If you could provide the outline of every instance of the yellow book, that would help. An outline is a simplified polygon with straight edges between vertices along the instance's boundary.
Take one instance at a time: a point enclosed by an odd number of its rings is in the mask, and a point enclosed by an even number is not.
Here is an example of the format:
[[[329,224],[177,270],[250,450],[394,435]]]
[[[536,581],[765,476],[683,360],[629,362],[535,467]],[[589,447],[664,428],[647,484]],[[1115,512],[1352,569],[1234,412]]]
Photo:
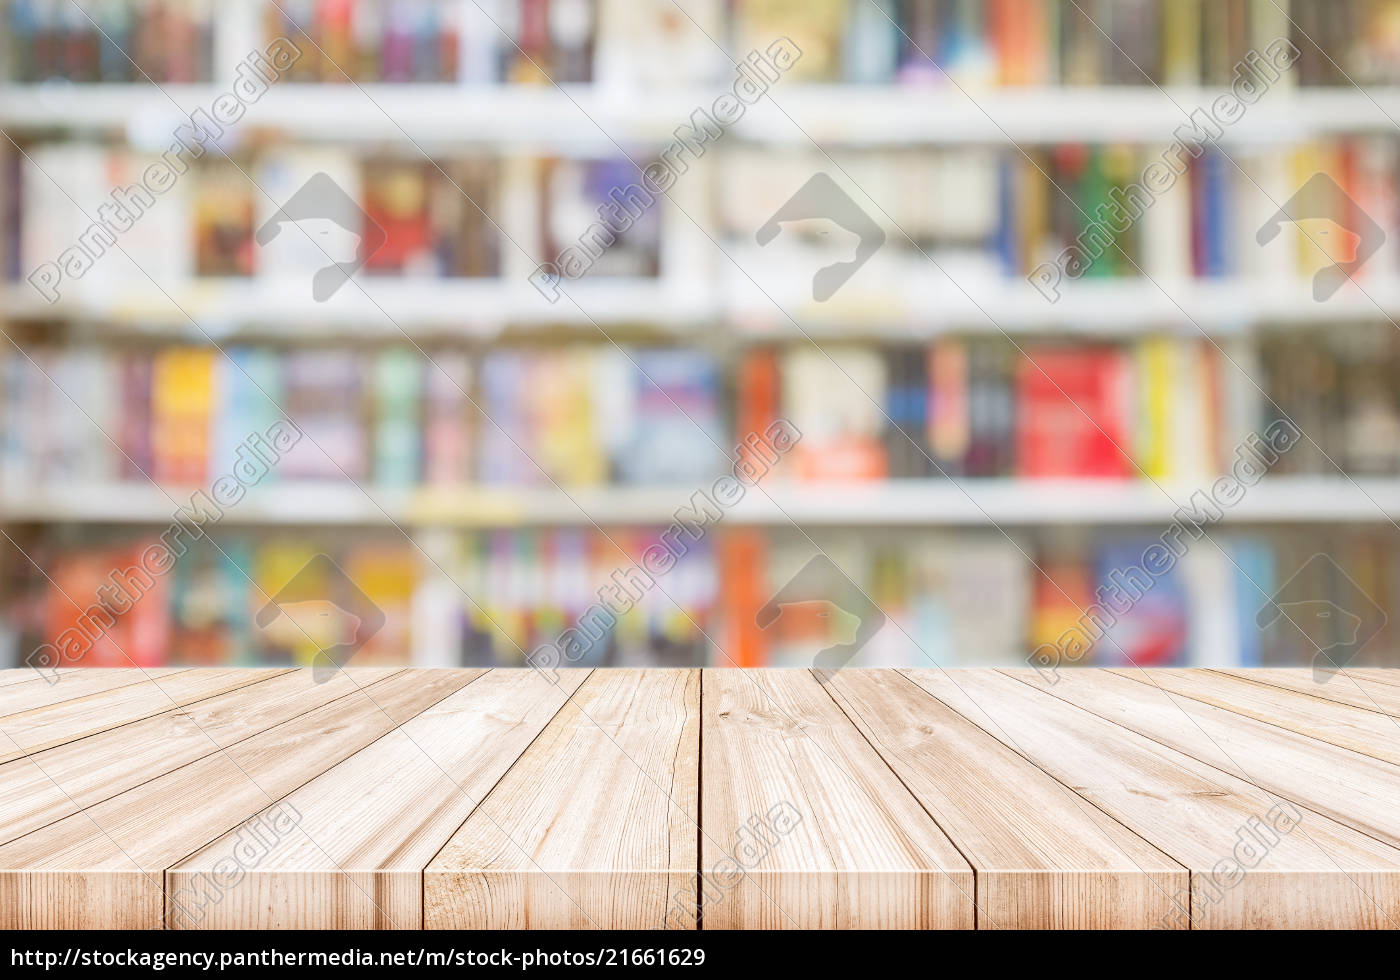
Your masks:
[[[299,615],[295,607],[325,600],[332,587],[324,567],[314,562],[316,551],[309,545],[278,542],[269,542],[258,548],[254,556],[252,600],[254,609],[254,642],[262,654],[260,659],[287,660],[308,667],[321,649],[334,643],[334,638],[317,625],[318,619],[324,619],[327,629],[331,625],[329,617]]]
[[[155,356],[152,369],[151,416],[154,477],[159,480],[188,484],[201,484],[205,482],[214,392],[214,351],[202,348],[175,348],[160,352]]]
[[[1045,176],[1048,169],[1039,150],[1027,150],[1031,157],[1021,157],[1018,172],[1018,237],[1020,241],[1019,253],[1024,264],[1023,272],[1028,273],[1040,263],[1051,257],[1042,255],[1047,230],[1050,226],[1049,213],[1049,183]]]
[[[787,73],[787,81],[839,81],[842,48],[849,0],[741,0],[738,7],[739,50],[745,53],[755,49],[763,51],[778,38],[785,37],[791,40],[803,54]]]
[[[1146,339],[1138,345],[1136,358],[1139,392],[1139,416],[1134,439],[1138,462],[1149,477],[1157,481],[1171,478],[1171,434],[1170,427],[1174,340],[1160,336]]]
[[[1201,84],[1201,15],[1200,0],[1169,0],[1162,8],[1163,77],[1165,84],[1171,86],[1190,86]]]
[[[1328,249],[1330,241],[1329,234],[1335,234],[1335,221],[1325,217],[1309,217],[1289,225],[1297,243],[1298,273],[1302,280],[1310,282],[1319,271],[1334,263]],[[1320,172],[1328,174],[1340,186],[1344,186],[1338,155],[1332,145],[1313,142],[1299,146],[1293,157],[1292,189],[1300,188],[1314,175]]]

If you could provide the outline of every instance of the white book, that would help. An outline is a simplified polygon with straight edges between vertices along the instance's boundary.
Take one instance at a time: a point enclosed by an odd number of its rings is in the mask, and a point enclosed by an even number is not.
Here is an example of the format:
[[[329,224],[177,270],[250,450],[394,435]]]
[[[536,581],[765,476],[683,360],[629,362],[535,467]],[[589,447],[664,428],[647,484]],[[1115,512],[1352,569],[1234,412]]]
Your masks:
[[[808,344],[788,350],[783,359],[783,414],[814,447],[849,437],[875,438],[883,431],[886,421],[883,411],[886,383],[886,362],[878,350],[837,345],[820,349]]]
[[[1030,569],[1026,558],[1012,541],[1000,534],[968,534],[951,537],[943,542],[941,557],[946,566],[945,583],[945,600],[952,617],[955,662],[960,666],[1021,666],[1024,662],[1029,625],[1027,619],[1030,606]]]
[[[315,275],[337,264],[356,265],[360,256],[366,220],[362,207],[364,197],[358,156],[349,150],[303,147],[283,147],[262,156],[255,177],[263,192],[258,194],[255,224],[256,251],[255,268],[258,277],[286,287],[289,301],[311,299]],[[335,299],[358,291],[347,283],[332,295]]]
[[[1174,283],[1180,283],[1192,277],[1192,202],[1189,174],[1181,174],[1169,189],[1156,195],[1152,205],[1141,218],[1141,239],[1143,246],[1142,270],[1171,293]],[[1165,166],[1162,161],[1166,145],[1154,145],[1143,148],[1144,167]],[[1182,165],[1173,156],[1172,162],[1179,170]],[[1155,187],[1148,187],[1150,193],[1155,193]]]
[[[1248,153],[1233,153],[1245,173],[1234,172],[1239,233],[1235,243],[1240,259],[1240,275],[1254,280],[1262,288],[1296,283],[1298,276],[1297,234],[1287,228],[1271,240],[1261,245],[1256,236],[1296,191],[1292,148],[1285,146],[1277,146]]]
[[[463,643],[461,610],[465,601],[453,580],[441,569],[449,569],[454,562],[454,533],[444,529],[433,529],[418,534],[418,544],[428,558],[422,560],[412,599],[410,634],[413,640],[412,664],[417,667],[438,668],[458,667]]]
[[[1187,598],[1188,620],[1188,640],[1187,665],[1194,667],[1239,667],[1240,643],[1236,583],[1239,573],[1223,548],[1229,548],[1228,542],[1215,543],[1202,538],[1180,559],[1177,569]]]

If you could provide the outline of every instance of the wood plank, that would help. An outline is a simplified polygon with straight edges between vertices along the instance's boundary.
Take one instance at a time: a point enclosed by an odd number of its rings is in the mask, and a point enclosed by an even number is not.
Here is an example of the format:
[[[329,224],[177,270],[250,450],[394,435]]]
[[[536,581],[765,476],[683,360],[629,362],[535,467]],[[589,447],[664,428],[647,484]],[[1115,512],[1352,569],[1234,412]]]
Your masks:
[[[700,671],[648,669],[595,671],[424,871],[424,916],[426,928],[657,928],[664,924],[673,895],[695,892],[697,867]]]
[[[360,686],[398,672],[397,668],[361,669],[353,676],[338,673],[325,683],[316,683],[309,668],[273,674],[255,683],[141,720],[0,765],[0,845],[45,825],[164,774],[352,692]]]
[[[237,846],[236,834],[226,834],[170,870],[167,876],[167,923],[173,928],[385,928],[418,929],[422,927],[422,870],[587,677],[588,670],[562,670],[557,686],[533,670],[495,670],[463,688],[265,810],[262,816],[271,823],[278,807],[291,806],[299,815],[300,835],[294,835],[260,862],[222,902],[204,908],[198,897],[210,892],[216,865]]]
[[[132,668],[73,668],[59,675],[59,679],[52,683],[30,671],[17,671],[39,681],[0,689],[0,726],[10,716],[24,712],[151,681],[185,671],[191,668],[150,668],[143,671]]]
[[[1212,671],[1253,683],[1311,696],[1325,701],[1377,712],[1400,718],[1400,691],[1384,684],[1360,678],[1352,671],[1334,677],[1326,684],[1315,683],[1311,669],[1285,668],[1253,668]]]
[[[161,928],[164,908],[163,875],[169,868],[370,743],[477,678],[481,671],[431,671],[399,672],[227,748],[51,824],[0,847],[0,928]],[[236,864],[219,883],[225,894],[237,885]],[[264,850],[297,832],[294,825],[274,829],[275,838]],[[257,857],[240,855],[245,864]]]
[[[1305,807],[1294,806],[1298,821],[1272,797],[1249,783],[1048,693],[1046,683],[1033,671],[956,671],[957,687],[936,671],[907,671],[912,680],[1007,744],[1013,742],[1035,763],[1192,870],[1190,905],[1193,928],[1393,928],[1400,919],[1400,851]],[[1070,683],[1065,676],[1090,673],[1063,671],[1054,691]]]
[[[1051,694],[1229,774],[1337,820],[1396,847],[1400,843],[1400,767],[1156,688],[1144,675],[1142,681],[1106,671],[1061,671],[1058,684],[1037,684]],[[1023,671],[1013,675],[1029,683]]]
[[[60,668],[55,669],[46,676],[29,667],[0,669],[0,687],[7,687],[14,684],[35,681],[44,682],[51,686],[57,682],[56,678],[79,669],[74,667]]]
[[[1071,791],[895,671],[850,669],[837,672],[826,684],[831,695],[976,870],[977,928],[1148,928],[1167,920],[1174,895],[1188,885],[1187,870],[1112,818],[1075,796]]]
[[[1400,668],[1347,668],[1345,673],[1356,677],[1361,680],[1392,686],[1400,686]]]
[[[228,668],[182,671],[12,714],[0,720],[0,729],[8,738],[0,740],[0,764],[67,742],[82,738],[256,683],[291,668]]]
[[[975,880],[970,866],[808,670],[711,670],[703,675],[703,762],[702,824],[700,901],[705,929],[772,928],[971,929],[974,925]]]
[[[1216,672],[1203,670],[1150,669],[1144,672],[1160,688],[1255,720],[1394,764],[1400,764],[1400,721],[1375,712],[1324,701],[1306,695],[1253,683]],[[1135,668],[1112,671],[1134,680]]]

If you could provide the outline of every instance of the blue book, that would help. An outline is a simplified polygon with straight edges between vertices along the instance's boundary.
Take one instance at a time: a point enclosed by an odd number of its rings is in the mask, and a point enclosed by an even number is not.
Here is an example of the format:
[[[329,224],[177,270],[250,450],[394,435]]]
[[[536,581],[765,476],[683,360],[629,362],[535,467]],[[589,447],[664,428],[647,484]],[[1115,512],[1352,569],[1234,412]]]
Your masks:
[[[1095,564],[1097,585],[1106,589],[1116,585],[1124,591],[1116,594],[1132,598],[1113,599],[1115,610],[1129,606],[1105,632],[1105,639],[1095,645],[1095,661],[1097,666],[1178,666],[1184,663],[1189,639],[1189,604],[1182,580],[1175,567],[1153,577],[1142,571],[1145,552],[1159,542],[1149,538],[1110,543],[1100,550]]]
[[[1270,599],[1276,587],[1273,550],[1266,542],[1255,539],[1241,539],[1229,545],[1234,560],[1235,586],[1235,607],[1238,625],[1239,665],[1243,667],[1259,666],[1263,662],[1261,636],[1262,631],[1257,622],[1258,613]]]

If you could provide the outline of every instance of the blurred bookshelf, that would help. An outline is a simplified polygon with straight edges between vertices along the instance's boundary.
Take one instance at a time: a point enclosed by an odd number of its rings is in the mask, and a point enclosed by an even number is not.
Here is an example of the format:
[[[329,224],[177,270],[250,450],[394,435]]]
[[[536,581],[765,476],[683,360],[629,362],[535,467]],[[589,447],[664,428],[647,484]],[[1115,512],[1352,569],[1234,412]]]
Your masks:
[[[1400,613],[1400,339],[1400,0],[644,0],[246,0],[86,4],[91,21],[65,0],[6,0],[0,71],[0,197],[0,322],[11,341],[0,353],[0,525],[11,538],[0,566],[0,663],[67,629],[110,571],[130,564],[196,492],[230,469],[238,437],[264,427],[276,401],[329,455],[304,444],[245,496],[85,663],[281,662],[305,655],[258,635],[250,615],[317,551],[339,560],[387,617],[356,663],[512,664],[571,624],[614,570],[629,565],[727,465],[741,435],[786,417],[803,439],[582,661],[587,664],[803,665],[829,625],[796,612],[767,633],[753,625],[758,607],[820,546],[891,618],[857,664],[1023,665],[1028,651],[1070,626],[1110,570],[1135,557],[1230,466],[1235,447],[1285,414],[1307,432],[1091,655],[1090,663],[1226,665],[1311,662],[1305,651],[1261,639],[1254,614],[1309,555],[1324,551],[1396,621]],[[587,226],[608,189],[621,188],[734,79],[733,62],[782,35],[801,47],[801,57],[556,304],[545,301],[528,277]],[[83,236],[95,208],[165,151],[184,116],[225,94],[248,57],[282,35],[302,51],[120,243],[51,304],[24,277]],[[1081,233],[1095,210],[1163,154],[1194,111],[1230,91],[1235,65],[1277,38],[1291,38],[1301,55],[1220,138],[1186,160],[1187,175],[1051,303],[1025,279]],[[327,171],[391,237],[352,282],[323,303],[312,297],[307,255],[266,258],[253,236],[303,176]],[[801,233],[758,247],[754,230],[815,170],[831,171],[887,232],[887,245],[827,303],[813,300],[810,276],[829,246]],[[1309,280],[1324,260],[1303,236],[1258,247],[1254,231],[1311,172],[1330,173],[1388,237],[1352,283],[1318,303]],[[1367,649],[1374,662],[1396,647],[1387,631]]]

